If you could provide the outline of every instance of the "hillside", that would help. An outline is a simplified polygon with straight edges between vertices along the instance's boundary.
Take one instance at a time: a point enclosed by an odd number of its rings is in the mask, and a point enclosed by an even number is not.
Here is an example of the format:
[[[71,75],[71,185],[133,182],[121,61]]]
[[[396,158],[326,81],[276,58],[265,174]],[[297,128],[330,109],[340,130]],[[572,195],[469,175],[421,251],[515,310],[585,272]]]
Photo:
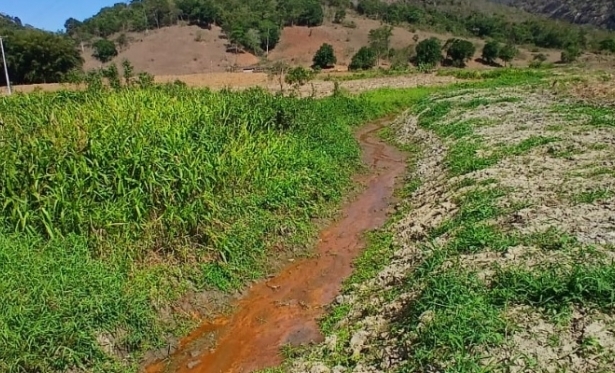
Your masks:
[[[131,41],[111,62],[118,64],[126,57],[138,71],[146,71],[155,75],[183,75],[226,71],[235,64],[245,67],[259,63],[260,58],[246,51],[236,54],[221,29],[215,26],[210,29],[202,29],[196,26],[178,25],[140,33],[130,33],[128,36]],[[363,46],[368,45],[368,32],[381,26],[380,21],[349,16],[348,20],[353,22],[356,27],[350,28],[328,22],[316,27],[295,26],[282,28],[279,43],[270,52],[268,61],[283,61],[296,65],[310,66],[315,53],[323,43],[331,44],[334,48],[338,61],[337,68],[345,70],[352,56]],[[415,33],[422,39],[435,36],[445,40],[453,34],[441,34],[421,31],[411,32],[405,27],[395,27],[391,40],[391,48],[402,48],[414,43],[412,39]],[[100,67],[101,63],[94,58],[90,48],[85,48],[83,54],[85,70]],[[474,39],[474,41],[480,45],[481,39]]]
[[[251,66],[260,62],[261,58],[245,51],[236,56],[221,28],[214,26],[209,29],[202,29],[193,25],[176,25],[140,33],[127,34],[131,42],[110,62],[119,65],[125,57],[132,63],[137,71],[146,71],[157,76],[175,76],[224,72],[236,64],[241,67]],[[324,42],[333,46],[338,62],[334,70],[346,71],[352,57],[361,47],[367,45],[369,31],[382,25],[380,21],[349,14],[345,19],[354,26],[348,27],[328,22],[316,27],[296,26],[283,28],[280,33],[280,39],[275,48],[270,51],[267,61],[283,61],[293,65],[310,66],[315,53]],[[415,43],[413,37],[417,35],[420,41],[433,36],[445,41],[455,35],[451,33],[414,30],[399,25],[393,28],[390,47],[396,49],[404,48]],[[101,63],[94,58],[90,48],[86,48],[82,55],[85,61],[84,70],[101,67]],[[527,48],[520,48],[521,53],[513,63],[517,66],[525,66],[532,60],[532,53]],[[545,49],[541,52],[548,56],[550,63],[559,60],[559,51],[552,49]],[[475,58],[479,57],[485,40],[474,37],[468,37],[477,47]],[[472,67],[486,67],[478,62],[470,61],[468,65]],[[387,66],[388,61],[382,61],[383,66]]]
[[[21,20],[17,17],[13,17],[9,15],[0,12],[0,29],[19,29],[24,27],[22,24]]]
[[[611,0],[511,0],[492,0],[492,1],[520,8],[531,13],[544,15],[554,19],[558,19],[577,24],[589,24],[606,28],[611,30],[615,30],[615,3]]]

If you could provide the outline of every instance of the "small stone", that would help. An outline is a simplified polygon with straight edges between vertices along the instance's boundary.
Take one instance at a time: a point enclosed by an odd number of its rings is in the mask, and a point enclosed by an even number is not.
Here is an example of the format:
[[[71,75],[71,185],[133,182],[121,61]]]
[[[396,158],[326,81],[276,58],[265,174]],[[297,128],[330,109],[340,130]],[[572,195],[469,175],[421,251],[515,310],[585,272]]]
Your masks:
[[[187,364],[187,368],[190,369],[192,369],[200,364],[202,362],[199,360],[195,360],[193,361],[192,361]]]
[[[327,366],[322,363],[318,362],[319,363],[315,363],[311,366],[310,373],[330,373],[331,371]]]

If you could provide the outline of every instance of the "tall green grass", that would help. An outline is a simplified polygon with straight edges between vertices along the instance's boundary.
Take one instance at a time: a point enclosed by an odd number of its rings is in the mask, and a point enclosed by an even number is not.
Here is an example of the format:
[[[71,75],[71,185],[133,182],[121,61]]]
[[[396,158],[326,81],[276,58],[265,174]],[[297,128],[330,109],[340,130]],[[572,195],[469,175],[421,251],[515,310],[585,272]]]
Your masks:
[[[20,95],[0,99],[0,270],[4,276],[0,288],[0,371],[17,372],[63,371],[72,367],[122,371],[95,339],[107,335],[115,336],[119,352],[135,353],[162,345],[165,332],[178,329],[180,320],[162,320],[159,313],[186,292],[206,288],[228,290],[265,273],[269,247],[277,242],[304,243],[311,231],[311,218],[320,217],[340,200],[360,162],[360,151],[351,127],[398,107],[383,108],[363,97],[332,97],[320,100],[287,98],[256,89],[239,92],[214,92],[170,86],[97,92],[67,92]]]

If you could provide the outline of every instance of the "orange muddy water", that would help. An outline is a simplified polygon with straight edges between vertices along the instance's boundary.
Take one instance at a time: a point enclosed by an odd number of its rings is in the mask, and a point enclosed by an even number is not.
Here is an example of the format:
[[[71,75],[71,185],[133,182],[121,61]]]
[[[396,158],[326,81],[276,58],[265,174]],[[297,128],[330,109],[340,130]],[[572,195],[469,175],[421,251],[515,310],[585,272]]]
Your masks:
[[[298,345],[322,340],[317,322],[325,311],[324,307],[332,302],[339,293],[342,282],[352,273],[352,263],[364,247],[363,233],[380,226],[385,222],[388,207],[392,200],[396,178],[405,171],[405,155],[377,137],[377,131],[386,125],[386,121],[380,121],[361,128],[356,135],[360,142],[363,160],[369,167],[369,172],[355,179],[366,187],[358,196],[344,206],[341,218],[321,232],[314,257],[294,262],[276,276],[253,285],[242,299],[237,302],[234,313],[204,324],[183,340],[179,349],[167,360],[157,362],[146,369],[146,373],[245,373],[278,365],[281,361],[280,349],[284,344]]]

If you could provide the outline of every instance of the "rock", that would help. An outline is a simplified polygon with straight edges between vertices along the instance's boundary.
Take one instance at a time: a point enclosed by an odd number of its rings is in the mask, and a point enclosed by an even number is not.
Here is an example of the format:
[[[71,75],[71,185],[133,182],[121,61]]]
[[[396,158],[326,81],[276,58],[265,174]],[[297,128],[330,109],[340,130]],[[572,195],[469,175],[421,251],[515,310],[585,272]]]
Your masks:
[[[324,364],[320,362],[316,362],[311,366],[310,373],[331,373],[331,370]]]
[[[360,331],[355,332],[352,337],[350,341],[350,347],[352,351],[352,355],[356,358],[360,356],[361,351],[362,351],[369,334],[367,331],[363,330],[358,330]]]
[[[186,365],[188,369],[192,369],[200,364],[202,362],[199,360],[195,360],[190,362]]]

